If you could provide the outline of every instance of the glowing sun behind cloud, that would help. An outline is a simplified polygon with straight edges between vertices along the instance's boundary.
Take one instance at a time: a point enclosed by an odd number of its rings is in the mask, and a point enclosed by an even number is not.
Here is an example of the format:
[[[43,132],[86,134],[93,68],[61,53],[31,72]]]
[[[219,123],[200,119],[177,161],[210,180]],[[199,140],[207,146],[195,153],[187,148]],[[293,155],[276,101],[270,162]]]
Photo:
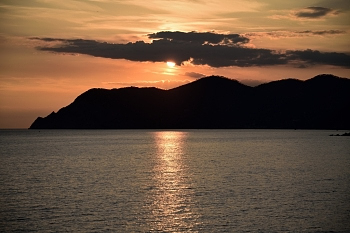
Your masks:
[[[175,67],[176,64],[175,63],[171,61],[168,61],[166,62],[168,67]]]

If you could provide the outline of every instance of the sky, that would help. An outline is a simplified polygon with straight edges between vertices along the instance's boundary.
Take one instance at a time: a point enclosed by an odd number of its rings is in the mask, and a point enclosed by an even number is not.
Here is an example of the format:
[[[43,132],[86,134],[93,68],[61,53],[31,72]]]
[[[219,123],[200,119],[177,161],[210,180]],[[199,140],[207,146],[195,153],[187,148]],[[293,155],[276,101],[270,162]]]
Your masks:
[[[80,94],[92,88],[105,88],[110,89],[130,86],[145,87],[153,86],[164,89],[168,89],[188,83],[205,76],[218,75],[234,79],[251,86],[275,80],[290,78],[305,80],[324,73],[350,78],[350,0],[309,0],[297,1],[263,0],[259,1],[245,0],[54,0],[0,0],[0,128],[27,128],[39,116],[43,117],[68,105]]]

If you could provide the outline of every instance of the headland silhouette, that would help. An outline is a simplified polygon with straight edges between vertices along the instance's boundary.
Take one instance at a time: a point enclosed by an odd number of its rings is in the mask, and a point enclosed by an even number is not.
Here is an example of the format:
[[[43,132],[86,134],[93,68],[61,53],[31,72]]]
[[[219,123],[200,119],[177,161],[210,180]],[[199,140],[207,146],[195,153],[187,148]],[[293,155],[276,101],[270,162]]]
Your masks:
[[[131,87],[107,90],[98,88],[91,89],[80,95],[69,105],[60,109],[57,113],[53,112],[44,118],[39,117],[31,124],[30,129],[350,129],[350,79],[324,74],[307,80],[288,79],[270,82],[255,87],[251,87],[234,80],[219,76],[211,76],[199,79],[191,83],[168,90],[164,90],[156,88],[143,88]]]

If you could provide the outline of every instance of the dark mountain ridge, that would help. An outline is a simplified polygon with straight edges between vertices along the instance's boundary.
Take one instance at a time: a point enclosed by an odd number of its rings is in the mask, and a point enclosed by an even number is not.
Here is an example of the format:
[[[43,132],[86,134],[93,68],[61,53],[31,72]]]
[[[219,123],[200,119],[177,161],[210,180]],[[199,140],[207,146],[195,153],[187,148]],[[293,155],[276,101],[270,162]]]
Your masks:
[[[206,77],[176,88],[168,90],[163,90],[155,88],[142,88],[132,87],[108,90],[95,88],[87,91],[77,97],[73,103],[44,118],[38,116],[29,129],[179,129],[191,128],[195,129],[206,128],[258,128],[305,129],[350,129],[350,79],[337,77],[332,75],[319,75],[311,79],[304,81],[289,79],[271,82],[254,87],[250,87],[228,78],[217,76]]]

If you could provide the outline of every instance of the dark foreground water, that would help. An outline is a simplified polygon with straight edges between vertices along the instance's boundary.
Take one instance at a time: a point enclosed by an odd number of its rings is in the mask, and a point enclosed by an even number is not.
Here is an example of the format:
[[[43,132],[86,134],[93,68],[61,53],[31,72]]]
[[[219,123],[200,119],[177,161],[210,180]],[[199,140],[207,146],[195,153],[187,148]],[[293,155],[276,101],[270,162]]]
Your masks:
[[[328,131],[239,130],[135,131],[99,130],[1,130],[0,138],[0,232],[7,232],[330,232],[350,232],[350,137],[330,137],[329,134],[342,132]]]

